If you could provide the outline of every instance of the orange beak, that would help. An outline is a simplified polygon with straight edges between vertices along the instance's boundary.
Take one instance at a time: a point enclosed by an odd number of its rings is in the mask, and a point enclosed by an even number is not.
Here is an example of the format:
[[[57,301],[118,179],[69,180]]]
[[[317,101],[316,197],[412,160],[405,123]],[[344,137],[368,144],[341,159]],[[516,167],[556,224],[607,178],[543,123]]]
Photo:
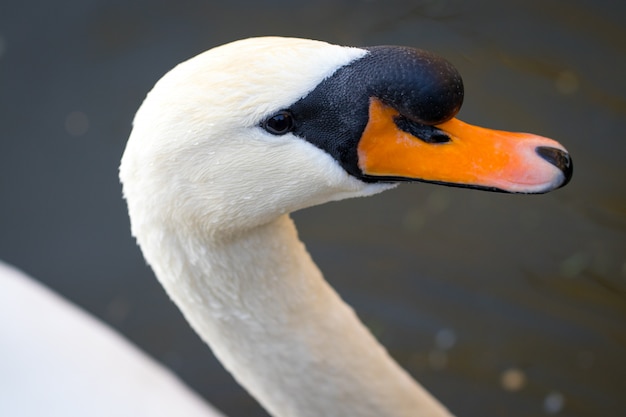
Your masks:
[[[454,118],[435,127],[425,126],[432,131],[440,130],[433,137],[440,139],[435,141],[414,135],[398,127],[397,119],[401,117],[399,112],[373,97],[370,102],[369,119],[358,146],[358,166],[366,176],[383,178],[424,181],[518,193],[539,193],[546,192],[564,185],[571,175],[571,162],[564,148],[557,142],[550,139],[530,134],[499,131],[473,126]],[[547,148],[552,153],[557,153],[567,160],[567,167],[563,167],[540,154],[538,150]]]

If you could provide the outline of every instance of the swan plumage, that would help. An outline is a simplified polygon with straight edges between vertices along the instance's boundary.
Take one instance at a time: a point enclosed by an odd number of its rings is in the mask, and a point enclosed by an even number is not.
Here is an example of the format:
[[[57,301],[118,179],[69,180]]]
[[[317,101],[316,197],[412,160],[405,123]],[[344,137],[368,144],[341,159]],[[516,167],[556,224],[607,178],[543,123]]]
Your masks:
[[[457,122],[453,117],[461,105],[463,94],[461,78],[448,62],[425,51],[396,47],[350,48],[310,40],[271,37],[249,39],[220,46],[178,65],[156,84],[137,113],[119,171],[129,211],[132,232],[160,282],[192,326],[231,373],[274,416],[449,416],[449,412],[396,364],[325,280],[307,253],[288,214],[302,208],[351,197],[368,196],[396,186],[400,180],[421,180],[513,192],[545,192],[565,184],[571,174],[571,161],[561,144],[539,136],[490,131]],[[419,157],[426,149],[441,153],[440,160],[425,161]],[[462,136],[485,138],[468,147]],[[437,170],[448,161],[457,168]],[[408,170],[412,157],[421,162]]]
[[[571,161],[560,143],[532,135],[496,133],[487,156],[477,153],[468,160],[463,151],[451,151],[441,157],[460,167],[439,169],[435,150],[457,149],[463,135],[488,136],[487,131],[467,127],[453,119],[462,102],[462,84],[456,70],[445,61],[423,51],[396,47],[354,48],[301,39],[268,37],[248,39],[215,48],[177,66],[157,83],[140,108],[120,166],[120,177],[130,216],[132,232],[160,282],[188,321],[235,378],[274,416],[450,416],[450,412],[400,368],[323,278],[299,238],[288,213],[305,207],[346,198],[372,195],[396,186],[399,181],[426,181],[512,192],[546,192],[565,184],[571,175]],[[4,268],[14,279],[4,280],[55,301],[40,304],[41,310],[18,312],[35,324],[28,330],[35,332],[45,309],[79,319],[67,319],[82,337],[76,341],[78,350],[98,352],[107,345],[96,333],[111,341],[112,360],[138,367],[157,382],[154,397],[165,391],[174,392],[172,404],[182,402],[175,415],[218,415],[177,380],[110,331],[14,271]],[[50,362],[60,358],[70,364],[77,359],[41,335],[25,342],[36,348],[48,348]],[[0,324],[19,332],[21,324],[6,320]],[[420,152],[432,152],[436,156],[419,159]],[[79,400],[90,401],[84,389]],[[482,165],[496,168],[480,171]],[[97,374],[104,370],[85,368]]]
[[[197,394],[188,388],[174,375],[106,325],[15,268],[0,261],[0,329],[2,336],[0,347],[0,414],[4,417],[17,417],[140,416],[144,415],[165,417],[179,415],[194,417],[224,417]]]

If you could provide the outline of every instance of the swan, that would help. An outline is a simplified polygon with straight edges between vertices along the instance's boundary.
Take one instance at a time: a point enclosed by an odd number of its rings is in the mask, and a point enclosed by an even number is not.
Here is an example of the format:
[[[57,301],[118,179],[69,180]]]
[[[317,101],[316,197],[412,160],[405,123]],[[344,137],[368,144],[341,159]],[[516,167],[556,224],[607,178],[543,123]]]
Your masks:
[[[174,68],[157,83],[138,111],[119,171],[130,218],[131,230],[159,281],[190,323],[234,376],[273,416],[450,416],[450,412],[398,366],[324,279],[300,241],[288,213],[324,202],[379,193],[405,181],[421,181],[514,193],[544,193],[567,184],[572,174],[571,158],[559,143],[539,136],[495,131],[470,126],[454,118],[464,98],[461,77],[447,61],[427,52],[403,47],[352,48],[304,39],[265,37],[234,42],[208,51]],[[0,416],[46,416],[175,415],[214,417],[222,416],[169,372],[103,324],[17,270],[0,262],[0,330],[2,334],[0,373]]]
[[[428,52],[406,47],[387,46],[366,48],[345,47],[306,39],[263,37],[233,42],[210,50],[178,65],[158,81],[139,109],[119,169],[133,233],[154,274],[190,324],[240,384],[250,392],[270,414],[277,417],[306,416],[450,416],[450,412],[405,372],[387,353],[323,277],[299,239],[289,212],[344,198],[368,196],[393,188],[401,181],[423,181],[513,193],[543,193],[565,185],[572,175],[571,159],[561,144],[536,135],[496,131],[472,126],[454,118],[464,98],[461,77],[451,63]]]
[[[77,417],[144,416],[167,417],[175,416],[200,417],[224,417],[170,372],[102,322],[60,296],[17,269],[0,261],[0,417]]]

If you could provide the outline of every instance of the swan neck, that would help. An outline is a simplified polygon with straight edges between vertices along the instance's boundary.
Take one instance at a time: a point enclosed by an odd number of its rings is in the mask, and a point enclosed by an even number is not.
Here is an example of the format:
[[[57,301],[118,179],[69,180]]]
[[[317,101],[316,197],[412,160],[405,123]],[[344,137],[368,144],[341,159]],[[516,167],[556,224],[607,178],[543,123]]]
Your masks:
[[[399,367],[324,279],[301,242],[291,219],[285,215],[272,222],[227,239],[215,240],[215,234],[198,234],[193,239],[176,237],[176,250],[167,249],[167,253],[176,253],[169,266],[163,261],[168,259],[166,253],[154,253],[152,265],[165,288],[192,326],[236,379],[275,417],[307,416],[450,416],[445,409]]]

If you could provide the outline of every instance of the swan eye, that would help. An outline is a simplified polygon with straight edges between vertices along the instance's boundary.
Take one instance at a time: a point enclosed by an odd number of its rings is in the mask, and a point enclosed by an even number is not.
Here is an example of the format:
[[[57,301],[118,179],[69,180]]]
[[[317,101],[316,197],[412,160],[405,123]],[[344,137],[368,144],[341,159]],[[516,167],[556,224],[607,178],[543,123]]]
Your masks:
[[[266,120],[262,123],[262,127],[267,131],[272,134],[277,135],[283,135],[289,133],[294,127],[294,122],[293,117],[290,112],[286,111],[280,111]]]

